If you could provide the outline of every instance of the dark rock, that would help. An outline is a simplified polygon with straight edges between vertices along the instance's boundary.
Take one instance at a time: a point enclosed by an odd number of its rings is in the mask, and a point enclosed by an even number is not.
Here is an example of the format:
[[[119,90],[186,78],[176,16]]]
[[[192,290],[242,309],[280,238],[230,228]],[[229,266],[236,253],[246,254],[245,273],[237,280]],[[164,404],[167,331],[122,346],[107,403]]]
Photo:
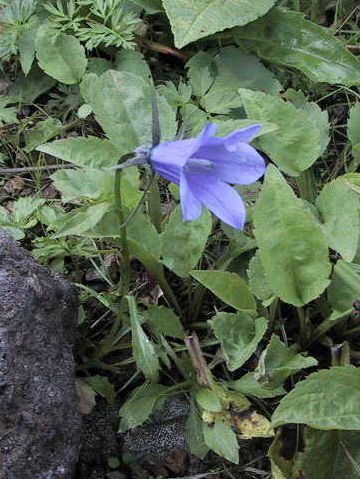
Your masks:
[[[71,479],[81,440],[81,421],[77,406],[78,402],[74,385],[72,345],[77,315],[77,294],[75,289],[58,275],[38,265],[11,237],[0,230],[0,479]]]

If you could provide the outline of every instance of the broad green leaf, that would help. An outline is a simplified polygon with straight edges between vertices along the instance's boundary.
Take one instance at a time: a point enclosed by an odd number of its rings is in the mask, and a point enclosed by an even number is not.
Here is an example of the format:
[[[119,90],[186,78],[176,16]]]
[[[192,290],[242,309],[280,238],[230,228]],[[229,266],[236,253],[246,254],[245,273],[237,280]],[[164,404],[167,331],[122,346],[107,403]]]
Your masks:
[[[238,108],[242,106],[242,101],[238,93],[238,88],[247,88],[253,90],[260,90],[275,95],[280,91],[281,86],[272,73],[259,61],[257,57],[251,54],[244,53],[239,49],[235,47],[224,47],[214,57],[213,61],[216,72],[217,72],[210,88],[207,92],[201,99],[201,105],[207,112],[214,113],[221,113],[226,114],[233,108]]]
[[[321,214],[325,236],[329,246],[336,251],[347,261],[352,261],[356,255],[360,233],[359,196],[343,181],[334,180],[324,186],[317,200],[317,207]]]
[[[308,428],[306,428],[304,435],[305,447],[303,452],[298,454],[298,458],[295,462],[298,469],[300,469],[305,476],[311,479],[327,479],[331,478],[336,479],[358,479],[360,475],[360,433],[357,431],[344,431],[338,430],[324,431]]]
[[[190,405],[190,410],[188,418],[186,423],[185,430],[185,435],[186,441],[191,453],[197,457],[203,459],[206,455],[209,449],[205,444],[202,426],[203,422],[195,405],[193,400]]]
[[[23,71],[25,75],[28,75],[34,60],[35,54],[35,46],[34,41],[38,24],[36,26],[24,29],[20,35],[18,40],[20,60],[21,66]]]
[[[18,109],[16,107],[12,106],[7,106],[7,102],[2,101],[0,104],[0,126],[2,126],[5,124],[14,124],[19,122],[18,118],[17,117],[17,113]]]
[[[105,398],[110,404],[114,403],[116,397],[116,393],[113,385],[107,377],[98,375],[94,375],[96,376],[91,376],[83,378],[82,379],[85,383],[89,385],[94,389],[96,393]]]
[[[231,462],[238,464],[239,460],[239,447],[236,436],[229,424],[219,419],[209,426],[203,423],[203,432],[205,443],[207,446],[217,454]]]
[[[206,245],[207,239],[211,231],[212,223],[211,215],[207,209],[204,209],[202,215],[197,220],[185,222],[182,217],[181,207],[177,207],[170,217],[163,234],[162,251],[162,262],[171,270],[181,277],[188,277],[191,269],[195,267],[201,258]]]
[[[239,312],[235,314],[229,313],[219,313],[212,318],[209,322],[210,323],[215,335],[220,341],[223,353],[226,360],[227,366],[230,371],[234,371],[243,365],[251,356],[255,351],[257,346],[267,330],[267,320],[263,318],[254,319],[247,314]]]
[[[189,103],[180,108],[180,113],[182,120],[181,128],[182,128],[184,132],[184,136],[192,138],[198,136],[202,131],[208,122],[209,120],[209,116],[206,112],[202,110],[192,103]]]
[[[43,143],[47,141],[56,136],[62,132],[64,128],[60,120],[56,118],[48,117],[46,120],[40,121],[36,124],[34,128],[24,132],[25,144],[24,152],[29,152],[33,150]]]
[[[138,52],[127,50],[121,50],[117,52],[115,59],[114,69],[119,70],[117,71],[132,73],[143,78],[146,82],[147,81],[151,80],[151,71],[148,64],[145,60],[142,54]]]
[[[162,385],[148,382],[135,389],[130,397],[126,401],[121,408],[118,415],[121,417],[119,432],[125,432],[126,430],[134,428],[143,424],[147,420],[154,410],[161,406],[166,397],[167,390],[168,388]]]
[[[204,286],[215,294],[221,300],[239,311],[250,313],[255,313],[256,309],[256,305],[255,300],[244,280],[238,274],[225,271],[211,271],[200,270],[196,271],[191,271],[190,274]]]
[[[360,84],[359,69],[360,63],[355,56],[348,51],[345,44],[340,39],[336,38],[331,30],[304,19],[304,14],[280,8],[273,8],[268,14],[255,22],[234,31],[234,37],[239,43],[255,52],[259,57],[271,62],[301,70],[306,75],[315,82],[323,82],[333,84],[340,84],[350,86]]]
[[[57,226],[59,230],[52,238],[58,238],[71,235],[82,235],[93,227],[102,219],[105,214],[111,207],[110,203],[105,202],[78,208],[68,213],[61,218]]]
[[[333,429],[354,430],[360,430],[360,370],[352,366],[343,366],[341,367],[333,367],[328,370],[321,370],[312,374],[302,381],[297,383],[295,387],[283,398],[274,413],[272,419],[273,428],[288,423],[304,424],[317,429],[329,430]]]
[[[130,245],[130,250],[131,252],[135,242],[139,246],[144,249],[155,258],[159,258],[161,253],[162,247],[162,239],[157,232],[155,228],[148,218],[144,215],[138,213],[135,217],[129,224],[127,227],[127,232]]]
[[[320,144],[319,157],[326,149],[330,139],[330,131],[329,116],[327,111],[320,108],[316,102],[308,102],[304,94],[301,90],[297,91],[292,89],[288,89],[285,93],[285,98],[291,101],[296,108],[304,110],[308,115],[308,120],[312,123],[313,127],[317,130],[319,137]]]
[[[81,85],[81,91],[85,101],[91,105],[94,111],[96,118],[111,141],[121,154],[126,154],[143,145],[151,145],[152,133],[152,112],[151,99],[154,91],[151,83],[132,73],[110,70],[98,77],[94,74],[86,75]],[[162,141],[174,139],[177,127],[175,113],[164,97],[158,96],[158,103]]]
[[[191,99],[192,93],[192,88],[190,84],[182,82],[180,82],[177,88],[174,83],[169,81],[164,84],[162,84],[157,87],[157,91],[160,95],[164,96],[170,105],[175,109],[184,106],[188,106]]]
[[[284,456],[287,441],[282,435],[277,434],[269,449],[268,453],[271,463],[271,467],[272,479],[292,479],[297,477],[293,475],[293,462],[292,451],[289,451],[286,458]]]
[[[108,70],[112,69],[114,67],[113,62],[104,58],[94,57],[90,57],[92,58],[88,58],[87,71],[87,73],[93,73],[97,75],[100,75]]]
[[[131,296],[127,296],[129,307],[130,320],[132,336],[132,351],[138,367],[147,379],[148,379],[152,382],[158,382],[160,366],[159,360],[156,354],[155,347],[145,333],[141,326],[140,318],[137,309],[135,298]]]
[[[247,119],[226,119],[229,117],[224,116],[220,117],[214,117],[213,122],[217,124],[218,128],[216,135],[219,137],[226,136],[232,133],[236,130],[243,129],[255,124],[259,124],[260,122],[255,120]],[[254,138],[256,138],[278,130],[278,126],[274,123],[264,122],[262,120],[260,130],[256,134]]]
[[[39,96],[52,88],[55,84],[56,80],[45,74],[35,63],[26,77],[22,72],[20,72],[10,91],[11,96],[20,102],[27,104],[33,103]]]
[[[302,108],[298,109],[290,102],[288,102],[279,97],[256,91],[241,89],[239,91],[241,97],[248,117],[252,119],[255,118],[261,123],[263,121],[274,123],[278,126],[278,130],[259,138],[258,143],[259,147],[268,154],[273,161],[287,174],[294,176],[309,168],[323,152],[323,139],[321,130],[314,126],[314,120],[312,114]]]
[[[251,259],[249,263],[249,268],[247,272],[249,280],[249,285],[252,292],[259,300],[264,301],[269,300],[275,296],[272,290],[266,277],[264,269],[260,259],[259,250],[257,250],[255,255]]]
[[[204,388],[198,388],[195,393],[195,398],[197,402],[201,408],[207,411],[214,412],[221,412],[223,409],[223,407],[219,397],[214,391]]]
[[[285,388],[284,390],[282,386],[279,386],[273,389],[269,389],[262,386],[255,378],[254,372],[249,372],[237,380],[229,383],[227,383],[228,387],[237,391],[238,391],[247,396],[251,396],[263,399],[275,397],[286,394]]]
[[[352,153],[354,158],[356,162],[360,162],[360,103],[356,103],[350,110],[349,118],[348,123],[348,129],[347,131],[349,139],[352,145]]]
[[[147,310],[145,314],[146,319],[154,329],[157,334],[162,334],[166,336],[170,336],[175,338],[184,339],[185,334],[183,327],[179,318],[171,309],[161,306],[149,305]]]
[[[253,21],[267,12],[274,4],[276,0],[243,0],[240,2],[236,0],[163,0],[163,5],[170,22],[175,39],[175,44],[177,48],[181,48],[190,43],[196,40],[231,27],[244,25]]]
[[[80,137],[57,140],[50,143],[40,145],[37,150],[48,154],[82,167],[93,168],[97,168],[110,167],[116,165],[120,157],[118,150],[113,146],[109,140],[103,140],[97,137],[90,136],[88,137]]]
[[[331,283],[327,290],[328,298],[330,304],[336,311],[343,312],[347,311],[352,308],[353,302],[360,297],[360,265],[339,260],[336,264],[331,279]]]
[[[272,335],[271,339],[266,349],[264,350],[259,359],[258,365],[255,371],[255,379],[263,386],[270,389],[278,388],[288,377],[305,368],[312,367],[317,365],[317,360],[312,357],[306,357],[301,355],[298,351],[296,346],[288,348],[285,344],[282,343],[277,335]]]
[[[46,73],[62,83],[68,84],[79,83],[86,70],[87,60],[84,48],[74,36],[56,32],[52,28],[49,24],[44,23],[38,28],[35,40],[35,49],[39,65]]]
[[[12,204],[13,210],[10,215],[12,221],[22,228],[28,228],[33,226],[37,223],[37,219],[35,219],[34,214],[45,202],[45,198],[38,198],[30,196],[20,198]]]
[[[96,199],[105,194],[111,197],[114,187],[114,172],[106,171],[101,171],[94,169],[87,168],[74,170],[68,169],[61,169],[52,175],[51,178],[56,189],[61,192],[63,202],[74,202],[74,200],[91,199]]]
[[[328,248],[321,227],[303,201],[297,198],[290,187],[277,169],[270,165],[267,172],[263,189],[254,211],[255,236],[258,243],[260,258],[269,284],[275,295],[279,297],[284,301],[297,306],[301,306],[318,297],[329,284],[328,278],[331,268],[328,257]]]

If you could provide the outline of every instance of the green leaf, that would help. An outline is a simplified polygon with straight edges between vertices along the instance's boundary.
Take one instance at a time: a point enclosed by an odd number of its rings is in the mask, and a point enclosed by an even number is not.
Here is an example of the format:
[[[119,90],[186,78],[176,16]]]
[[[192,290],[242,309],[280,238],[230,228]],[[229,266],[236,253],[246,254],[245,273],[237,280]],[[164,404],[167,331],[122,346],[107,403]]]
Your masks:
[[[259,121],[248,119],[226,119],[229,117],[223,116],[215,117],[212,121],[218,125],[218,130],[215,136],[220,137],[226,136],[232,133],[236,130],[246,128],[250,126],[255,124],[259,124]],[[278,126],[276,124],[262,121],[260,130],[256,133],[255,138],[265,135],[274,131],[278,130]]]
[[[147,379],[153,382],[158,382],[160,366],[159,360],[156,354],[155,347],[146,335],[141,326],[140,317],[139,317],[135,300],[133,296],[126,296],[129,304],[130,321],[132,334],[132,351],[138,367]]]
[[[353,302],[360,297],[360,265],[339,260],[335,265],[331,280],[331,283],[327,290],[329,302],[335,311],[345,312],[352,308]]]
[[[288,377],[303,369],[317,365],[317,360],[312,357],[305,357],[298,353],[297,346],[288,348],[282,343],[277,335],[272,335],[271,339],[267,347],[262,353],[259,359],[258,365],[255,371],[255,379],[263,386],[270,389],[278,388]]]
[[[287,102],[279,97],[256,91],[241,89],[239,91],[248,117],[252,119],[256,118],[259,122],[266,121],[274,123],[278,126],[278,130],[259,138],[258,143],[259,147],[268,154],[273,161],[286,173],[290,175],[296,176],[303,171],[309,168],[323,152],[323,139],[321,130],[313,125],[315,121],[312,114],[302,108],[298,110],[291,102]]]
[[[58,238],[71,235],[84,235],[85,232],[96,226],[106,213],[111,207],[110,203],[104,202],[88,206],[81,207],[66,214],[60,219],[57,226],[60,230],[52,238]]]
[[[196,40],[231,27],[244,25],[265,14],[274,4],[276,0],[244,0],[240,2],[235,0],[197,0],[193,1],[189,0],[163,0],[163,5],[170,22],[175,39],[175,44],[177,48],[181,48],[190,43]]]
[[[7,106],[7,102],[2,101],[0,104],[0,126],[2,126],[5,124],[14,124],[19,122],[18,118],[17,117],[17,108],[12,106]]]
[[[48,117],[46,120],[40,121],[36,124],[34,128],[24,132],[25,145],[24,151],[28,153],[38,147],[38,146],[56,136],[62,132],[64,128],[60,120],[56,118]]]
[[[12,221],[22,228],[29,228],[35,226],[37,220],[34,215],[40,207],[44,205],[46,199],[42,198],[38,198],[31,196],[27,197],[19,198],[17,201],[13,203],[13,210],[10,215]]]
[[[96,375],[93,376],[82,378],[82,381],[89,385],[94,389],[96,393],[105,398],[110,404],[114,403],[116,396],[115,390],[113,384],[111,384],[108,378],[104,376]]]
[[[147,420],[154,410],[161,406],[166,397],[167,387],[157,384],[147,382],[134,390],[131,396],[127,400],[121,408],[119,412],[121,419],[119,430],[119,432],[123,432],[141,425]]]
[[[235,30],[234,37],[240,44],[254,51],[259,57],[271,62],[301,70],[306,75],[315,82],[323,82],[333,84],[340,84],[350,86],[360,84],[359,71],[360,63],[355,56],[350,53],[343,42],[334,36],[333,32],[329,29],[322,27],[304,19],[304,14],[280,8],[273,8],[266,16],[244,27]]]
[[[321,227],[303,201],[297,198],[290,187],[277,169],[270,165],[267,172],[263,189],[254,211],[255,236],[258,243],[260,258],[269,284],[274,293],[284,301],[297,306],[301,306],[318,297],[329,284],[328,278],[331,268],[328,257],[328,248]]]
[[[257,250],[255,255],[251,259],[249,263],[248,275],[249,281],[249,285],[252,292],[259,300],[264,301],[269,300],[275,296],[270,286],[266,277],[264,269],[260,259],[259,250]]]
[[[112,143],[118,148],[121,155],[131,152],[136,148],[143,145],[151,145],[152,137],[152,112],[151,99],[154,91],[150,82],[132,73],[110,70],[98,77],[93,74],[86,75],[81,85],[81,91],[85,101],[92,106],[97,120],[100,124]],[[175,113],[164,97],[158,96],[158,103],[162,141],[172,140],[175,136],[177,127]]]
[[[286,423],[306,424],[313,428],[327,430],[333,429],[360,430],[360,370],[352,366],[342,366],[319,371],[312,374],[302,381],[297,383],[295,387],[281,401],[274,413],[272,419],[272,426],[276,427]]]
[[[247,396],[251,396],[256,397],[262,399],[271,398],[286,394],[285,389],[281,386],[271,389],[266,388],[262,386],[255,378],[255,372],[249,372],[236,381],[231,382],[227,384],[230,388],[240,392]]]
[[[50,143],[40,145],[37,150],[48,154],[82,167],[89,168],[101,168],[115,166],[120,158],[119,151],[113,146],[109,140],[103,140],[97,137],[90,136],[88,137],[80,137],[57,140]]]
[[[204,109],[211,113],[229,113],[230,109],[234,108],[238,108],[242,106],[242,101],[238,93],[238,88],[248,88],[252,90],[260,90],[274,95],[280,91],[281,86],[274,76],[254,55],[241,52],[240,48],[232,47],[224,47],[214,57],[213,61],[216,74],[210,88],[207,92],[201,99],[201,104]],[[194,60],[194,56],[190,61],[190,65]],[[189,74],[194,70],[190,69]]]
[[[130,0],[135,4],[141,6],[147,12],[145,13],[152,14],[157,13],[163,11],[162,3],[161,0]]]
[[[346,261],[352,261],[356,255],[360,233],[359,197],[344,181],[334,180],[324,186],[317,200],[317,207],[321,213],[325,236],[329,246],[340,254]]]
[[[229,424],[219,419],[218,418],[213,425],[209,426],[203,423],[203,432],[205,443],[207,446],[217,454],[231,462],[238,464],[239,460],[239,448],[236,436]]]
[[[96,199],[107,192],[107,197],[112,195],[115,175],[114,172],[106,171],[101,171],[94,169],[87,168],[85,169],[71,170],[61,169],[52,175],[51,178],[56,189],[62,193],[62,202],[73,202],[74,200],[91,199]]]
[[[204,286],[215,294],[221,300],[239,311],[250,313],[255,313],[256,309],[256,305],[255,300],[244,280],[235,273],[224,271],[205,271],[200,270],[196,271],[191,271],[190,274]]]
[[[211,215],[207,209],[204,209],[202,215],[197,220],[185,222],[182,217],[181,208],[178,206],[171,216],[166,226],[163,234],[162,261],[171,271],[175,272],[178,276],[185,277],[189,277],[189,271],[196,266],[200,259],[205,248],[207,239],[211,231],[212,223]]]
[[[114,69],[124,72],[132,73],[143,78],[145,81],[149,81],[151,78],[151,71],[148,64],[141,53],[133,51],[127,50],[121,50],[116,53]]]
[[[331,478],[338,479],[358,479],[360,472],[360,433],[356,431],[344,431],[338,430],[324,431],[308,428],[306,428],[304,436],[305,446],[303,453],[299,453],[299,457],[296,463],[297,467],[302,471],[306,478],[327,479]]]
[[[267,320],[264,318],[259,318],[255,320],[247,314],[240,312],[236,314],[228,313],[219,313],[212,318],[209,322],[210,323],[215,335],[220,341],[223,353],[226,360],[227,366],[230,371],[234,371],[243,365],[252,355],[256,351],[257,346],[267,330]]]
[[[35,64],[26,77],[22,72],[20,72],[10,91],[10,95],[20,102],[27,104],[31,104],[41,95],[53,87],[56,82],[54,79],[47,75]]]
[[[20,60],[20,63],[25,76],[29,74],[35,55],[35,46],[34,41],[38,25],[31,28],[24,29],[20,35],[18,40]]]
[[[35,49],[39,65],[46,73],[62,83],[69,84],[79,83],[86,70],[87,60],[84,48],[74,36],[56,32],[52,28],[50,24],[44,23],[38,28],[35,40]]]
[[[201,97],[205,95],[212,85],[217,74],[218,73],[214,59],[212,55],[203,51],[197,53],[187,62],[186,67],[188,70],[188,77],[194,93],[196,96]]]
[[[146,314],[145,313],[146,319],[154,329],[157,334],[162,334],[166,336],[169,336],[180,339],[184,339],[185,333],[182,325],[180,320],[172,310],[163,306],[149,305]]]
[[[207,411],[216,412],[220,412],[224,409],[218,395],[212,390],[204,388],[198,388],[195,393],[195,398],[197,402],[201,408]]]
[[[207,113],[196,106],[190,103],[189,103],[180,108],[180,114],[182,119],[182,123],[181,127],[183,130],[186,137],[192,138],[199,135],[202,131],[209,120]]]
[[[203,422],[195,405],[193,400],[190,405],[190,410],[188,418],[186,423],[185,430],[185,435],[186,441],[191,453],[192,454],[202,459],[205,457],[209,449],[205,444],[203,432],[202,428]]]
[[[360,103],[356,103],[350,110],[347,134],[348,132],[348,137],[352,145],[352,154],[357,164],[360,160]]]

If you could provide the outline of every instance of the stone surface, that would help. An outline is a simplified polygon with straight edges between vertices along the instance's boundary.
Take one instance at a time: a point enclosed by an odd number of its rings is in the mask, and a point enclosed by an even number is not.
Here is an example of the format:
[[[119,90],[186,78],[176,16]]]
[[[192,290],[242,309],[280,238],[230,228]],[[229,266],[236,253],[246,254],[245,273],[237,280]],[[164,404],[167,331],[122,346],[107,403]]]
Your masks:
[[[81,440],[81,421],[74,384],[72,347],[77,314],[77,294],[75,289],[58,275],[40,266],[9,236],[0,230],[0,479],[71,479]]]

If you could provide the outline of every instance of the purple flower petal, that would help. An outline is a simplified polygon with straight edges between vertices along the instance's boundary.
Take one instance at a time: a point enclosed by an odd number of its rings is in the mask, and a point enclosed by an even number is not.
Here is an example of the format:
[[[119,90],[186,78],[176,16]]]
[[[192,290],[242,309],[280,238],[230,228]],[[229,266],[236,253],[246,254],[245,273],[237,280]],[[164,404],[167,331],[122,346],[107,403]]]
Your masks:
[[[217,178],[213,177],[187,174],[186,177],[188,184],[194,196],[218,217],[224,222],[238,229],[242,230],[244,227],[246,215],[246,211],[245,206],[241,198],[234,188],[233,188]]]
[[[207,123],[203,130],[198,138],[200,140],[200,144],[202,144],[206,143],[209,139],[213,138],[218,128],[217,124],[211,123]]]
[[[251,141],[260,129],[262,125],[260,124],[255,124],[248,127],[236,131],[229,135],[225,137],[221,138],[225,144],[227,148],[231,150],[231,147],[239,144],[240,143],[247,143]]]
[[[151,150],[151,160],[154,170],[160,175],[174,183],[179,184],[182,170],[187,160],[198,147],[199,141],[198,137],[193,139],[188,139],[161,143]]]
[[[188,182],[185,174],[183,173],[180,180],[180,190],[181,206],[183,215],[183,219],[186,221],[196,220],[201,214],[202,210],[202,206],[199,200],[195,196],[192,191]]]

